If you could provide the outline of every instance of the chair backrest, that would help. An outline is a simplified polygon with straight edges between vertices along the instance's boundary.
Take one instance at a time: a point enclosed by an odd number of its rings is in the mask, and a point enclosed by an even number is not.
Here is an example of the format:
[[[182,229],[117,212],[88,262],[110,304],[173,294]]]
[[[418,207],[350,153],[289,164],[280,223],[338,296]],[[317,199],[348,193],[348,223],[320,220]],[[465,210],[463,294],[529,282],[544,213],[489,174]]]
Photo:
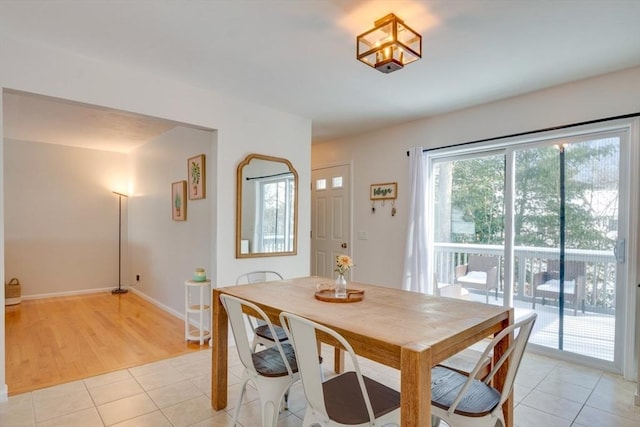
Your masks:
[[[488,376],[483,379],[484,384],[489,384],[497,372],[508,359],[509,366],[501,394],[500,401],[496,408],[501,408],[511,393],[516,375],[537,316],[536,312],[531,312],[519,321],[506,328],[493,338],[491,342],[484,351],[478,362],[454,401],[449,408],[448,413],[453,413],[478,373],[483,367],[485,359],[494,349],[497,344],[506,336],[513,333],[515,335],[512,342],[504,352],[500,359],[496,362]]]
[[[468,263],[467,271],[483,271],[485,272],[495,267],[497,270],[499,258],[494,256],[469,255],[467,265]]]
[[[282,275],[277,272],[268,270],[261,270],[259,271],[253,271],[240,275],[236,280],[236,285],[257,283],[276,280],[283,280]]]
[[[579,277],[584,277],[586,273],[586,263],[583,261],[565,261],[564,264],[565,280],[574,280]],[[547,262],[547,272],[548,278],[558,278],[555,276],[559,276],[559,265],[560,263],[558,259],[548,259]]]
[[[236,280],[236,285],[259,283],[263,282],[279,280],[283,280],[282,275],[277,272],[269,270],[258,270],[241,274]],[[264,325],[261,319],[253,320],[255,319],[249,316],[247,318],[252,328],[254,329],[258,326]]]
[[[273,336],[277,336],[273,326],[264,311],[254,304],[231,295],[221,294],[220,299],[227,312],[239,356],[243,365],[248,369],[252,370],[257,374],[253,361],[252,355],[254,352],[249,337],[249,332],[247,329],[247,324],[243,310],[243,306],[253,310],[252,316],[257,315],[259,320],[267,324]],[[284,362],[290,376],[293,372],[281,344],[277,340],[273,343],[277,348]]]
[[[439,281],[436,273],[433,273],[433,295],[440,296]]]
[[[374,414],[355,352],[348,342],[339,334],[333,330],[317,323],[290,313],[282,312],[280,316],[280,323],[287,332],[295,350],[299,372],[307,402],[315,411],[322,414],[329,419],[324,399],[320,362],[316,335],[316,331],[323,332],[338,341],[349,355],[360,386],[361,396],[364,401],[370,421],[376,420]],[[354,400],[358,398],[354,396]]]

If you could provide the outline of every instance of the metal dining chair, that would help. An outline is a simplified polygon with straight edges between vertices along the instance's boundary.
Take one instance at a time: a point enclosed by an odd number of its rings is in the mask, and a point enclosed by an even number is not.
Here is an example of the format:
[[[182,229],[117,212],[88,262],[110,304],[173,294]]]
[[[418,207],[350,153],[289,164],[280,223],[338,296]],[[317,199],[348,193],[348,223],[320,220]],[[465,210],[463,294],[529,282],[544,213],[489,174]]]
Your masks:
[[[317,323],[290,313],[282,312],[280,316],[280,322],[287,332],[294,346],[307,406],[303,422],[304,427],[315,425],[334,427],[349,426],[400,425],[400,393],[362,374],[354,351],[346,339],[335,331]],[[350,356],[354,369],[325,380],[321,376],[316,331],[328,335],[337,341]]]
[[[287,341],[288,337],[283,329],[276,325],[272,325],[274,328],[269,328],[263,323],[254,318],[249,316],[248,319],[253,329],[254,335],[252,346],[254,350],[258,345],[262,345],[266,347],[272,347],[276,341],[283,342]],[[278,272],[267,270],[261,270],[257,271],[253,271],[240,275],[236,280],[236,285],[248,284],[265,282],[275,280],[283,280],[283,277]],[[274,336],[272,330],[276,332]]]
[[[455,371],[468,376],[472,372],[481,356],[484,348],[480,350],[470,347],[464,349],[452,356],[439,363],[441,365]],[[444,284],[439,282],[437,274],[433,273],[434,295],[462,299],[468,299],[468,292],[465,288],[461,288],[459,284]],[[477,373],[477,378],[482,379],[490,373],[492,360],[492,355],[491,353],[482,359],[484,362],[481,369]],[[485,345],[489,345],[486,341]]]
[[[521,320],[506,328],[494,337],[483,353],[471,374],[467,376],[443,366],[432,367],[431,401],[432,423],[434,427],[439,425],[441,419],[451,427],[495,427],[499,421],[502,427],[506,426],[504,415],[502,407],[512,391],[515,378],[534,324],[537,317],[536,313],[531,313]],[[477,380],[477,375],[484,364],[484,359],[504,337],[513,333],[515,337],[502,356],[494,365],[489,375],[482,380]],[[502,392],[494,388],[491,383],[496,373],[508,359],[509,364]]]
[[[283,398],[286,402],[289,387],[299,380],[298,368],[295,354],[291,343],[274,342],[273,346],[257,351],[250,345],[246,319],[247,315],[243,311],[243,307],[253,311],[273,334],[275,334],[274,328],[264,311],[254,304],[233,296],[221,294],[220,299],[227,312],[239,357],[244,367],[242,377],[241,388],[234,414],[232,426],[237,424],[246,387],[248,382],[252,381],[258,392],[261,408],[262,427],[276,427],[278,415],[282,406]]]

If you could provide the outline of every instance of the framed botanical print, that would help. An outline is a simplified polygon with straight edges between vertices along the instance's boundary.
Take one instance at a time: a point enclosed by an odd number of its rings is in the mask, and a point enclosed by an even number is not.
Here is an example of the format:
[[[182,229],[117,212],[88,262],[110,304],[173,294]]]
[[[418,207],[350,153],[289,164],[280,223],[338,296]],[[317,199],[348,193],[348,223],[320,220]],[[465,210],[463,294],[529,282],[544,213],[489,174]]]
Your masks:
[[[187,207],[186,198],[187,182],[183,180],[184,181],[180,181],[172,183],[171,199],[172,209],[172,219],[176,221],[185,221],[187,216]]]
[[[204,199],[206,196],[206,189],[205,184],[206,180],[205,159],[204,153],[199,155],[195,156],[188,159],[188,183],[189,199],[193,200],[196,199]]]

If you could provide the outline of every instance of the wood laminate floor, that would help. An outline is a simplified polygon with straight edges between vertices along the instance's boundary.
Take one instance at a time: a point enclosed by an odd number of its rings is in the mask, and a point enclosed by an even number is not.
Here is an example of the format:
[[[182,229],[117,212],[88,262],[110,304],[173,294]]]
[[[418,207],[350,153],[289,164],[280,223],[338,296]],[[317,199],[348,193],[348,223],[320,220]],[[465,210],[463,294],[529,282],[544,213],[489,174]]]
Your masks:
[[[5,307],[6,378],[10,396],[34,390],[164,359],[208,348],[197,343],[184,341],[184,322],[131,292],[117,295],[106,292],[77,296],[59,297],[24,301],[20,304]]]

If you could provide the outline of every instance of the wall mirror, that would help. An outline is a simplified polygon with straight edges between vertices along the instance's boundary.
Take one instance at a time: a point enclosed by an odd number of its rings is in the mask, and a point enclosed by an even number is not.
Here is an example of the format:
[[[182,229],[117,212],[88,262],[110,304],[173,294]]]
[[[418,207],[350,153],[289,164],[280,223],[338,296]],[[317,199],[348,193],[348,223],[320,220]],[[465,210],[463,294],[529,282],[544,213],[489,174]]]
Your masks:
[[[298,174],[288,159],[250,153],[237,167],[236,243],[236,258],[243,258],[292,255],[297,254],[297,230]]]

